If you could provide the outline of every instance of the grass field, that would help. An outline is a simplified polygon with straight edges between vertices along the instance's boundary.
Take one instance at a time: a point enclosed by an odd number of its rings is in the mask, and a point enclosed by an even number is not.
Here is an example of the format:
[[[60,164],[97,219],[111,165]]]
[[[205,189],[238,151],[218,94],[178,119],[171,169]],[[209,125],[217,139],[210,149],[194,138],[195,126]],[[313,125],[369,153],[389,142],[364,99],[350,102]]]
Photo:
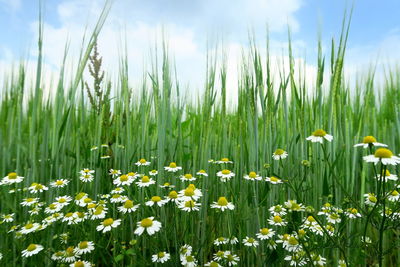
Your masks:
[[[109,82],[103,77],[99,56],[93,53],[97,36],[106,17],[105,11],[83,51],[73,79],[64,77],[64,66],[61,66],[60,79],[50,98],[43,91],[41,35],[39,45],[36,80],[31,87],[25,80],[25,69],[22,63],[2,86],[0,100],[0,172],[2,176],[0,191],[0,242],[1,262],[7,266],[129,266],[290,266],[397,266],[400,262],[399,245],[400,194],[396,191],[400,146],[400,73],[395,68],[389,69],[383,84],[374,83],[374,73],[354,78],[358,83],[345,83],[343,78],[348,22],[344,20],[341,38],[332,42],[328,55],[322,54],[322,44],[318,43],[317,77],[312,88],[305,86],[306,74],[295,64],[290,43],[286,54],[290,60],[289,71],[281,70],[279,82],[272,81],[270,55],[262,56],[258,47],[252,46],[240,68],[238,97],[233,105],[228,104],[227,97],[231,89],[226,87],[226,65],[209,60],[204,90],[194,103],[186,102],[165,48],[150,72],[146,74],[141,88],[130,88],[127,59],[122,58],[118,82]],[[92,79],[83,78],[82,72],[89,67]],[[353,147],[360,142],[366,146]]]

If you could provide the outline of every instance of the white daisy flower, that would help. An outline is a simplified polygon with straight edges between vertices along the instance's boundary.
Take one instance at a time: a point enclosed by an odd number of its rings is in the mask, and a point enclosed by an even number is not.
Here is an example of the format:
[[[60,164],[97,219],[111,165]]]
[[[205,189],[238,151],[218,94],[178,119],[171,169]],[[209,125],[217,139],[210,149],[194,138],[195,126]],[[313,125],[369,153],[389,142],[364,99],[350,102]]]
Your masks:
[[[134,205],[133,201],[128,199],[128,200],[125,201],[124,205],[123,205],[119,207],[118,208],[119,211],[123,213],[129,213],[134,212],[139,208],[140,204]]]
[[[79,255],[75,252],[75,248],[73,246],[69,246],[64,252],[64,254],[62,260],[64,262],[65,262],[69,263],[74,262],[81,256]]]
[[[237,237],[232,237],[229,239],[229,243],[233,245],[239,243],[239,241]]]
[[[213,258],[213,260],[217,261],[221,261],[221,260],[225,259],[225,252],[220,250],[221,251],[216,251],[218,252],[214,253]]]
[[[166,262],[171,258],[169,253],[168,253],[164,251],[165,252],[160,252],[156,254],[152,255],[152,262],[162,263]]]
[[[30,187],[28,187],[28,189],[30,192],[31,193],[40,193],[44,191],[47,191],[48,189],[48,187],[38,183],[32,183]]]
[[[247,175],[244,176],[244,179],[254,181],[258,181],[262,180],[262,177],[257,174],[258,173],[251,171],[253,172],[251,172]]]
[[[299,266],[303,266],[307,264],[307,258],[306,258],[302,255],[298,253],[290,255],[289,255],[284,258],[285,261],[290,261],[289,264],[291,266],[295,266],[295,267]]]
[[[96,172],[93,170],[91,170],[87,168],[82,169],[79,173],[82,175],[87,174],[93,174]]]
[[[285,150],[281,149],[276,149],[272,156],[274,160],[279,160],[287,158],[288,154]]]
[[[131,176],[129,176],[125,174],[123,175],[122,175],[113,180],[113,184],[117,185],[118,186],[129,186],[134,182],[134,178]]]
[[[348,208],[344,213],[348,218],[353,219],[360,217],[361,217],[361,215],[358,211],[357,209],[353,208]]]
[[[109,176],[110,174],[113,178],[118,176],[121,175],[121,171],[119,170],[114,169],[110,169],[109,172]]]
[[[178,166],[177,166],[175,162],[171,162],[169,165],[169,166],[164,167],[165,170],[169,172],[176,172],[182,169],[182,167]]]
[[[233,210],[235,207],[231,202],[227,202],[229,201],[224,197],[219,197],[218,201],[217,202],[213,202],[213,204],[211,204],[211,208],[220,209],[222,211],[226,210],[225,209],[229,210]]]
[[[298,239],[294,236],[291,235],[289,236],[283,240],[283,248],[290,252],[297,252],[301,250],[302,250],[302,246],[299,243]]]
[[[270,184],[281,184],[283,183],[282,180],[274,176],[270,176],[272,177],[267,177],[266,176],[265,181],[272,183]]]
[[[151,206],[156,205],[160,207],[161,207],[167,203],[168,203],[168,200],[164,200],[159,196],[153,196],[150,200],[145,203],[146,206]]]
[[[375,164],[379,163],[377,162],[382,162],[383,165],[395,165],[400,164],[400,158],[398,157],[393,155],[393,154],[389,149],[385,148],[378,148],[373,155],[364,156],[363,159],[367,162],[371,162]]]
[[[84,199],[88,197],[88,194],[83,192],[79,192],[81,193],[76,194],[75,199],[75,204],[78,205],[82,207],[86,206],[85,202],[84,204]]]
[[[194,200],[196,201],[202,196],[202,192],[198,189],[192,184],[190,184],[186,189],[179,191],[178,198],[179,196],[179,200],[184,201]]]
[[[21,183],[24,179],[24,177],[20,176],[18,176],[16,172],[12,172],[10,173],[2,179],[1,184],[9,185],[14,184]]]
[[[109,218],[107,219],[106,219],[98,226],[96,228],[97,231],[102,231],[104,233],[109,231],[113,228],[114,228],[118,227],[121,223],[121,219],[113,220],[115,219]]]
[[[37,254],[41,251],[43,250],[43,246],[42,246],[38,244],[30,244],[26,249],[22,251],[22,256],[25,257],[29,257],[33,255]]]
[[[400,195],[398,191],[397,190],[393,190],[393,192],[392,190],[388,196],[388,200],[392,202],[396,202],[399,201],[400,197]]]
[[[106,208],[103,206],[97,206],[95,210],[91,211],[90,212],[91,218],[90,216],[91,220],[100,219],[104,219],[107,213],[107,208]]]
[[[205,263],[204,266],[211,267],[223,267],[216,261],[212,261]]]
[[[148,161],[147,160],[143,158],[141,159],[137,162],[134,164],[137,166],[148,166],[152,163]]]
[[[242,241],[245,246],[253,247],[257,247],[259,244],[259,243],[256,239],[249,237],[246,236]]]
[[[83,261],[79,260],[78,261],[74,261],[76,262],[70,264],[69,267],[91,267],[92,265],[93,264],[87,261]]]
[[[340,223],[341,221],[340,215],[336,213],[332,213],[327,216],[327,220],[328,222],[333,224]]]
[[[269,224],[279,226],[286,226],[287,224],[288,223],[284,220],[283,220],[281,216],[275,215],[277,216],[274,216],[268,219]]]
[[[235,176],[235,174],[229,170],[225,169],[216,173],[217,176],[221,178],[219,179],[223,182],[226,182],[230,180],[231,178]]]
[[[371,146],[376,146],[387,147],[387,145],[386,144],[378,143],[375,137],[371,136],[365,136],[363,139],[362,143],[360,143],[353,146],[356,147],[362,146],[364,148],[373,147]]]
[[[273,216],[283,216],[287,214],[286,210],[283,206],[278,204],[279,205],[271,206],[269,209],[269,210]]]
[[[338,261],[338,267],[347,267],[347,265],[345,261],[341,259],[341,260]]]
[[[289,200],[285,202],[284,203],[286,208],[290,211],[298,211],[296,212],[304,211],[305,209],[304,205],[300,203],[299,202],[298,204],[296,200]]]
[[[200,170],[196,173],[196,175],[208,177],[208,175],[206,171],[202,169]]]
[[[327,132],[321,129],[317,129],[319,130],[314,131],[311,136],[307,137],[306,140],[313,142],[318,142],[322,144],[324,139],[330,142],[333,140],[333,136],[326,133]]]
[[[187,244],[186,244],[182,246],[179,251],[180,256],[184,256],[191,255],[193,247],[192,249],[192,246],[191,246]]]
[[[55,202],[52,204],[55,204],[61,207],[61,208],[69,205],[72,200],[72,198],[70,196],[66,195],[64,196],[62,196],[56,197]]]
[[[317,266],[325,266],[326,262],[326,258],[322,257],[321,255],[315,254],[311,254],[311,258],[313,262],[314,265]]]
[[[182,182],[189,181],[194,181],[197,179],[190,174],[186,174],[181,176],[180,175],[180,179]]]
[[[29,223],[25,225],[21,227],[22,228],[18,231],[22,234],[27,234],[37,231],[40,227],[41,225],[38,223]]]
[[[181,256],[181,264],[186,267],[193,267],[197,266],[197,260],[193,257],[195,256],[189,255],[185,256]]]
[[[149,175],[152,176],[154,176],[158,174],[158,171],[156,170],[151,170],[150,172],[149,170]]]
[[[175,191],[170,191],[168,195],[167,197],[166,195],[166,199],[169,203],[169,201],[176,203],[179,202],[179,197],[177,192]]]
[[[74,250],[75,250],[75,253],[79,255],[83,254],[90,253],[95,249],[94,244],[94,242],[90,241],[81,241]]]
[[[214,162],[217,164],[233,164],[233,161],[232,161],[227,158],[223,158],[220,160]]]
[[[260,229],[259,233],[256,234],[257,238],[259,238],[261,240],[267,240],[273,237],[275,233],[275,231],[269,228],[264,228]]]
[[[140,181],[136,182],[136,185],[140,187],[148,187],[153,184],[155,184],[155,181],[151,178],[150,178],[147,176],[143,176]]]
[[[178,203],[178,208],[184,211],[189,212],[195,211],[199,211],[199,207],[201,206],[201,203],[198,203],[193,200],[189,200],[187,201],[182,201]]]
[[[377,199],[374,193],[368,193],[363,195],[365,196],[363,197],[366,197],[365,202],[366,205],[373,206],[376,204],[377,200]]]
[[[233,254],[229,251],[225,251],[224,256],[228,264],[228,266],[232,266],[237,265],[240,260],[240,259],[237,255]]]
[[[142,235],[145,231],[150,235],[152,235],[159,231],[161,231],[160,230],[162,226],[161,222],[154,220],[154,217],[149,217],[142,220],[137,223],[137,228],[134,233],[137,235]]]
[[[29,207],[34,205],[38,203],[39,202],[39,198],[26,198],[20,203],[22,206],[26,206]]]
[[[213,244],[217,246],[221,245],[229,243],[227,242],[230,240],[224,237],[218,237],[218,238],[214,240]]]
[[[94,180],[94,176],[91,174],[84,174],[79,177],[79,178],[82,182],[86,183],[88,182],[92,182]]]
[[[2,223],[7,222],[13,222],[14,220],[15,213],[11,213],[13,214],[5,214],[1,215],[2,219]]]
[[[132,178],[132,179],[136,180],[136,177],[137,179],[140,175],[138,173],[132,172],[130,172],[126,174],[127,176]]]
[[[111,196],[110,201],[112,203],[122,203],[126,201],[127,200],[128,200],[127,196],[122,195],[118,194],[115,194]]]
[[[67,184],[68,186],[69,180],[65,179],[59,179],[57,180],[56,180],[50,183],[50,186],[56,188],[62,188],[66,186]]]
[[[117,187],[114,189],[109,193],[114,194],[120,194],[124,192],[125,190],[125,189],[121,187]]]
[[[397,181],[398,179],[397,175],[393,174],[390,173],[389,170],[386,169],[386,170],[384,175],[382,170],[382,177],[384,182],[387,182],[388,180]],[[379,179],[381,179],[381,175],[377,175],[376,177],[375,175],[375,179],[381,180]]]
[[[165,188],[168,189],[176,187],[168,182],[166,182],[162,185],[160,185],[161,188]]]

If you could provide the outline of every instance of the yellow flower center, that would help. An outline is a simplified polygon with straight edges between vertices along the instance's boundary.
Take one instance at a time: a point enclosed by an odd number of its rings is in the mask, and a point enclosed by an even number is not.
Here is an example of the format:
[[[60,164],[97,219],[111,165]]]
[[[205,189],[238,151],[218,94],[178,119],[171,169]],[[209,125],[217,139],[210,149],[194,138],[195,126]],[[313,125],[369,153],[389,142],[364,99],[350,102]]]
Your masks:
[[[185,207],[190,208],[196,207],[195,206],[195,202],[192,200],[187,201],[185,203]]]
[[[226,169],[224,169],[223,171],[222,169],[222,174],[227,175],[231,173],[231,171]]]
[[[94,213],[94,215],[99,215],[103,212],[103,208],[104,207],[101,206],[97,207]]]
[[[189,184],[187,188],[192,188],[193,190],[196,189],[195,185],[193,184]]]
[[[400,193],[396,190],[393,190],[391,193],[392,196],[398,196],[399,194]]]
[[[353,208],[352,207],[351,212],[353,214],[355,214],[359,211],[357,209]]]
[[[371,136],[366,136],[364,137],[362,142],[366,144],[375,143],[377,141],[375,137]]]
[[[71,217],[74,215],[72,214],[74,213],[70,212],[66,214],[65,213],[65,217]]]
[[[86,194],[87,193],[82,192],[78,194],[77,194],[75,198],[77,200],[79,200],[83,198]]]
[[[146,183],[150,182],[150,178],[147,176],[143,176],[141,180],[142,183]]]
[[[220,265],[216,262],[214,261],[210,263],[209,266],[212,267],[217,267]]]
[[[271,176],[270,179],[270,181],[276,182],[280,180],[279,179],[273,176]]]
[[[262,228],[260,231],[260,232],[262,235],[266,235],[269,234],[270,230],[267,228]]]
[[[193,188],[189,188],[189,187],[185,189],[184,194],[185,196],[189,196],[190,197],[194,195],[195,195],[194,190]]]
[[[165,187],[169,187],[170,185],[171,184],[167,182],[165,183],[164,184]]]
[[[154,202],[158,202],[161,201],[161,197],[157,196],[154,196],[150,199]]]
[[[185,179],[189,179],[187,180],[192,179],[193,176],[190,174],[186,174],[184,175]]]
[[[109,219],[105,219],[103,222],[104,227],[105,226],[109,226],[113,224],[114,220],[111,218],[107,218]]]
[[[189,255],[187,256],[186,257],[186,261],[189,262],[194,262],[194,257],[190,255]]]
[[[36,190],[40,190],[44,188],[43,187],[41,184],[37,184],[35,187]]]
[[[228,158],[222,158],[221,161],[226,162],[230,161],[229,160]]]
[[[66,251],[67,256],[73,256],[74,254],[74,248],[75,247],[71,246],[67,248]]]
[[[158,254],[158,258],[163,258],[165,255],[165,253],[163,252],[159,252]]]
[[[170,168],[176,168],[177,166],[175,162],[171,162],[169,165]]]
[[[222,251],[218,251],[216,254],[217,257],[223,257],[224,256],[224,252]]]
[[[169,192],[169,196],[168,194],[169,198],[175,199],[179,196],[178,195],[176,191],[173,191]]]
[[[278,149],[273,153],[276,155],[280,155],[284,154],[285,151],[282,149]]]
[[[128,180],[128,176],[126,175],[121,175],[120,177],[120,181],[123,182],[129,181]]]
[[[28,203],[32,202],[36,199],[32,198],[27,198],[26,201]]]
[[[84,241],[80,242],[78,246],[79,246],[80,249],[84,249],[88,248],[88,241]]]
[[[368,197],[369,201],[373,202],[374,204],[377,200],[376,197],[372,195]]]
[[[248,176],[253,179],[257,177],[257,176],[256,172],[250,172]]]
[[[290,238],[289,236],[288,243],[293,246],[298,245],[298,242],[296,238],[292,236]]]
[[[30,229],[33,228],[33,224],[30,223],[26,225],[25,226],[26,229]]]
[[[281,223],[282,222],[282,218],[279,216],[274,216],[273,221],[276,223]]]
[[[65,183],[61,180],[58,180],[54,183],[59,186],[64,184]]]
[[[136,175],[136,173],[134,172],[130,172],[126,175],[128,176],[132,176],[131,177]]]
[[[12,172],[8,174],[8,178],[13,180],[16,179],[17,179],[18,175],[16,174],[18,173]]]
[[[323,137],[327,134],[326,131],[325,131],[321,129],[319,129],[315,130],[312,134],[314,136],[319,137]]]
[[[145,164],[147,161],[146,160],[142,158],[143,159],[141,159],[138,161],[142,164]]]
[[[255,239],[253,238],[248,238],[247,241],[249,243],[254,243]]]
[[[306,233],[304,229],[300,229],[298,232],[299,236],[304,236]]]
[[[334,220],[338,219],[339,217],[339,215],[334,213],[332,213],[331,215],[330,213],[330,218]]]
[[[152,226],[153,225],[153,221],[149,218],[146,218],[142,220],[140,224],[142,225],[140,226],[147,228]]]
[[[74,263],[74,267],[84,267],[84,263],[82,261],[78,261]]]
[[[87,204],[92,202],[92,199],[90,198],[85,198],[84,200],[84,204],[85,202]]]
[[[96,204],[95,203],[91,203],[86,206],[88,207],[86,208],[91,209],[96,207]]]
[[[34,251],[37,247],[38,246],[34,244],[30,244],[27,248],[26,250],[29,251]]]
[[[131,200],[126,200],[124,204],[124,208],[128,209],[133,207],[133,201]]]
[[[376,150],[374,156],[378,158],[390,158],[394,155],[393,154],[389,149],[384,148],[380,148]]]
[[[202,169],[202,170],[199,171],[199,173],[206,173],[206,171]]]
[[[228,202],[226,198],[224,197],[219,197],[218,201],[218,205],[221,206],[227,206],[228,204]]]

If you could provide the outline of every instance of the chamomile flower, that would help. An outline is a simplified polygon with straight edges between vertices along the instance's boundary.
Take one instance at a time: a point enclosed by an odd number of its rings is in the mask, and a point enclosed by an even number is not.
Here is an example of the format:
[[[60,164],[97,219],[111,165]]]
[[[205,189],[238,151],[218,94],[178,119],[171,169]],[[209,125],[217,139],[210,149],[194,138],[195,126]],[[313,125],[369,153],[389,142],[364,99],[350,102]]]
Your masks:
[[[114,169],[110,169],[109,172],[109,176],[110,174],[113,178],[118,176],[121,175],[121,170]]]
[[[10,213],[12,214],[5,214],[1,215],[2,221],[2,223],[7,222],[13,222],[14,220],[15,213]]]
[[[333,136],[326,133],[327,132],[321,129],[318,129],[314,131],[311,136],[307,137],[306,140],[313,142],[318,142],[322,144],[324,139],[330,142],[333,140]]]
[[[95,249],[94,244],[92,241],[81,241],[74,250],[75,250],[75,253],[79,255],[83,254],[90,253]]]
[[[139,208],[140,204],[138,204],[134,205],[133,201],[128,199],[125,202],[122,206],[118,207],[118,210],[123,213],[129,213],[134,212]]]
[[[152,262],[162,263],[166,262],[171,258],[169,253],[168,253],[164,251],[165,252],[159,252],[156,254],[152,255]]]
[[[181,247],[179,251],[180,256],[184,256],[193,254],[192,253],[192,249],[193,250],[192,246],[191,246],[187,244],[186,244],[182,246]]]
[[[126,175],[134,180],[140,176],[138,173],[132,172],[127,173]]]
[[[41,225],[38,223],[29,223],[25,225],[21,227],[22,228],[18,231],[22,234],[27,234],[37,231],[40,227]]]
[[[121,203],[125,202],[128,198],[126,196],[118,194],[113,194],[110,199],[110,202],[113,203]]]
[[[213,260],[218,261],[220,261],[224,259],[225,257],[225,252],[220,250],[218,251],[215,253],[214,252],[213,259]]]
[[[50,186],[54,188],[62,188],[66,186],[67,184],[68,186],[69,180],[65,179],[59,179],[57,180],[56,180],[50,183]]]
[[[109,218],[107,219],[106,219],[98,226],[96,228],[97,231],[102,231],[104,233],[109,231],[113,228],[114,228],[118,227],[121,223],[121,219],[113,220],[115,219]]]
[[[385,182],[389,181],[387,180],[397,181],[398,179],[397,175],[393,174],[390,173],[389,170],[386,169],[385,173],[384,174],[382,170],[382,179]],[[381,179],[381,175],[377,175],[376,177],[375,175],[375,179],[381,180],[379,179]]]
[[[228,242],[230,240],[224,237],[218,237],[218,238],[214,240],[213,244],[217,246],[227,244]]]
[[[24,179],[24,177],[20,176],[15,172],[11,172],[1,180],[1,184],[3,184],[8,185],[21,183]]]
[[[252,247],[257,247],[259,244],[259,242],[255,239],[251,237],[247,237],[247,235],[242,241],[245,246]]]
[[[260,229],[259,233],[256,234],[257,238],[259,238],[261,240],[267,240],[273,237],[275,233],[275,231],[269,228],[264,228]]]
[[[367,162],[371,162],[375,164],[376,164],[379,162],[380,162],[384,165],[395,165],[400,164],[400,158],[396,156],[394,156],[392,152],[389,149],[385,148],[378,148],[373,155],[364,156],[363,159]]]
[[[76,253],[75,248],[73,246],[69,246],[64,252],[64,254],[62,260],[64,262],[65,262],[69,263],[74,262],[80,257],[80,255]]]
[[[195,184],[190,184],[186,189],[179,191],[178,198],[179,196],[179,200],[184,201],[194,200],[196,201],[202,196],[202,192],[193,185]]]
[[[175,191],[170,191],[168,195],[167,194],[166,199],[169,203],[170,201],[176,203],[179,201],[178,193]]]
[[[290,252],[298,252],[303,249],[302,248],[302,247],[298,240],[295,236],[291,235],[289,235],[284,241],[283,239],[283,248]]]
[[[227,210],[232,210],[236,207],[230,202],[228,202],[228,200],[224,197],[219,197],[218,201],[217,202],[213,202],[213,204],[211,204],[211,208],[220,209],[222,211]]]
[[[396,190],[392,190],[388,196],[388,200],[392,202],[394,202],[399,201],[400,197],[400,195],[398,191]]]
[[[356,147],[363,146],[361,147],[366,148],[374,146],[387,147],[387,145],[386,144],[378,143],[375,137],[371,136],[365,136],[362,141],[363,142],[355,145],[353,146]]]
[[[233,266],[238,264],[240,260],[240,258],[236,255],[229,251],[225,251],[224,256],[226,260],[226,261],[228,264],[228,266]]]
[[[219,164],[233,164],[233,161],[229,160],[229,158],[222,158],[219,160],[214,162],[214,163]]]
[[[365,204],[370,206],[374,206],[376,204],[377,200],[377,199],[374,193],[366,193],[368,194],[364,194],[365,200]]]
[[[208,175],[206,171],[202,169],[200,170],[195,174],[201,176],[208,177]]]
[[[286,208],[290,211],[294,211],[298,212],[306,210],[305,209],[304,205],[300,203],[299,202],[298,204],[296,200],[289,200],[284,203]]]
[[[125,190],[125,189],[121,187],[117,187],[115,188],[109,193],[114,194],[122,194]]]
[[[167,203],[168,201],[169,200],[164,200],[159,196],[153,196],[150,200],[145,203],[147,207],[148,206],[151,206],[156,205],[160,207],[161,207]]]
[[[159,186],[162,188],[169,189],[172,188],[176,187],[168,182],[166,182],[162,185]]]
[[[283,216],[287,214],[286,209],[281,205],[274,205],[276,206],[271,206],[269,209],[269,210],[273,216]]]
[[[70,196],[66,195],[64,196],[62,196],[56,197],[55,202],[52,204],[55,204],[61,208],[62,208],[69,205],[69,204],[72,200],[72,198]]]
[[[180,175],[180,180],[183,182],[190,181],[188,182],[194,181],[197,179],[190,174],[185,174],[181,176]]]
[[[30,244],[26,249],[22,251],[22,256],[27,258],[28,257],[32,256],[39,253],[39,252],[43,250],[43,246],[42,246],[38,244]]]
[[[348,208],[344,213],[348,218],[353,219],[360,217],[361,217],[361,215],[358,211],[357,209],[353,208]]]
[[[175,162],[171,162],[169,165],[169,166],[164,167],[165,170],[169,172],[176,172],[182,169],[182,167],[178,166],[177,165]]]
[[[38,183],[32,183],[30,187],[28,187],[28,189],[30,192],[31,193],[40,193],[44,191],[47,191],[48,189],[48,187]]]
[[[115,184],[117,186],[129,186],[134,182],[134,178],[131,176],[129,176],[125,174],[120,176],[113,180],[113,184]]]
[[[90,217],[92,220],[99,219],[104,219],[107,213],[107,208],[103,206],[99,205],[101,206],[97,206],[94,210],[90,210],[89,215],[90,213]]]
[[[223,170],[216,173],[217,176],[221,178],[219,179],[223,182],[227,182],[228,181],[236,175],[231,171],[226,169]]]
[[[320,266],[325,266],[326,262],[326,258],[325,258],[320,255],[312,253],[311,256],[311,260],[312,260],[314,265],[319,267]]]
[[[91,174],[84,174],[79,177],[79,178],[82,182],[86,183],[91,182],[94,180],[94,176]]]
[[[238,238],[233,236],[233,238],[232,236],[229,240],[229,243],[233,245],[239,243],[239,242]]]
[[[181,264],[186,267],[193,267],[197,266],[197,261],[193,255],[188,255],[184,256],[181,256]]]
[[[90,267],[93,265],[89,262],[87,261],[83,261],[79,260],[77,261],[76,261],[70,264],[69,267]]]
[[[270,176],[272,177],[267,177],[266,176],[265,181],[272,183],[270,184],[281,184],[283,183],[282,180],[274,176]]]
[[[277,216],[274,216],[268,219],[269,224],[277,226],[286,226],[287,224],[287,223],[281,216],[275,215]]]
[[[148,166],[152,163],[143,158],[142,158],[137,162],[134,164],[137,166]]]
[[[139,236],[143,234],[145,231],[150,235],[152,235],[159,231],[160,231],[162,225],[161,222],[154,220],[154,217],[149,217],[142,220],[137,223],[137,228],[134,233]]]
[[[251,172],[243,177],[245,178],[243,179],[254,181],[258,181],[262,180],[262,177],[257,174],[258,173],[251,171],[253,172]]]
[[[288,154],[285,150],[281,149],[276,149],[272,156],[274,160],[279,160],[287,158]]]
[[[347,265],[345,261],[341,259],[341,260],[338,261],[338,267],[347,267]]]
[[[304,257],[303,253],[300,253],[301,251],[298,253],[294,253],[296,254],[289,255],[284,258],[285,261],[289,261],[289,265],[291,266],[295,266],[295,267],[299,266],[303,266],[307,264],[307,258]]]
[[[39,198],[26,198],[20,203],[22,206],[26,206],[29,207],[34,205],[38,203],[39,202]]]
[[[334,213],[330,213],[327,217],[327,220],[328,222],[333,224],[340,223],[341,221],[340,215],[338,213],[332,212]]]
[[[150,176],[143,176],[137,183],[136,181],[136,185],[140,187],[148,187],[153,184],[155,184],[155,181],[151,178],[148,177]]]
[[[199,207],[201,206],[201,203],[198,203],[193,200],[189,200],[187,201],[182,201],[178,203],[178,208],[184,211],[189,212],[195,211],[199,211]]]
[[[158,174],[158,171],[156,170],[151,170],[150,172],[149,170],[149,175],[152,176],[154,176]]]
[[[93,170],[91,170],[87,168],[82,169],[79,173],[82,175],[87,174],[93,174],[96,172]]]
[[[212,261],[205,263],[204,266],[211,267],[223,267],[216,261]]]

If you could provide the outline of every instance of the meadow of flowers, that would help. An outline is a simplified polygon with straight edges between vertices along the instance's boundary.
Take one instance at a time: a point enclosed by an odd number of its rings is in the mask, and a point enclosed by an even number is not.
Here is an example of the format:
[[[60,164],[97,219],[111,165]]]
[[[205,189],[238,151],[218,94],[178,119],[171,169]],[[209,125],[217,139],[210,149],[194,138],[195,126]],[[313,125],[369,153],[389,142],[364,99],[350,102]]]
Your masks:
[[[62,68],[57,86],[50,97],[42,90],[41,63],[37,69],[38,78],[32,87],[25,79],[25,69],[22,63],[2,85],[0,100],[0,194],[0,263],[6,266],[290,266],[399,266],[400,202],[398,172],[400,145],[400,78],[398,70],[389,71],[383,84],[374,83],[374,73],[357,78],[358,83],[347,83],[343,78],[346,38],[348,31],[344,28],[338,46],[333,41],[330,55],[323,55],[320,42],[318,46],[318,74],[313,88],[305,87],[306,74],[301,67],[294,64],[290,42],[288,47],[289,71],[282,69],[279,82],[272,81],[270,56],[261,56],[255,46],[246,54],[238,81],[239,91],[235,104],[227,103],[226,64],[217,65],[213,59],[209,61],[205,86],[195,103],[187,102],[172,71],[167,50],[162,50],[161,63],[146,75],[141,88],[131,88],[127,74],[128,62],[123,57],[118,81],[108,82],[104,77],[99,53],[95,45],[98,28],[94,31],[72,80],[67,81]],[[92,80],[83,77],[83,69],[89,69]],[[43,51],[39,44],[39,63]]]

